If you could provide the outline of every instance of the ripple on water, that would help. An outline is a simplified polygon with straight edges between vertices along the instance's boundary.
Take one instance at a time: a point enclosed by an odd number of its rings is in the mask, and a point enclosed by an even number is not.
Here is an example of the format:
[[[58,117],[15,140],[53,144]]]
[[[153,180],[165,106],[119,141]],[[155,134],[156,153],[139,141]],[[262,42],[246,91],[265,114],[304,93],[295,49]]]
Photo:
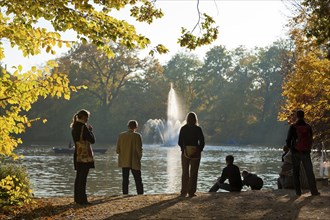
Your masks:
[[[257,174],[264,179],[264,188],[276,189],[276,181],[281,163],[281,156],[282,152],[280,148],[269,148],[261,146],[206,146],[204,149],[199,170],[198,185],[198,191],[203,192],[207,192],[221,174],[221,170],[226,166],[225,161],[226,155],[231,154],[236,158],[234,163],[239,166],[241,171],[246,170]],[[25,166],[29,173],[35,196],[72,196],[75,174],[72,155],[55,155],[50,146],[39,146],[35,147],[30,147],[27,151],[21,150],[21,154],[25,155],[21,162],[23,166]],[[163,193],[179,193],[181,186],[181,152],[179,147],[166,147],[149,145],[144,148],[142,162],[142,176],[145,192],[150,194]],[[121,194],[121,187],[122,181],[121,170],[117,165],[117,156],[115,152],[115,147],[111,147],[106,154],[95,154],[96,168],[91,170],[88,177],[87,188],[88,195],[116,195]],[[136,194],[135,184],[132,175],[130,175],[130,193]]]

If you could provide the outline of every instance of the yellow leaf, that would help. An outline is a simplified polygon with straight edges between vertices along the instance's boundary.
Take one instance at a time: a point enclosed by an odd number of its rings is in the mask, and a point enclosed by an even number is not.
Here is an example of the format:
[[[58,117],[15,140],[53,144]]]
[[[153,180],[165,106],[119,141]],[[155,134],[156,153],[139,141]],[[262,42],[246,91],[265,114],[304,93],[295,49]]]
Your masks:
[[[65,94],[64,97],[66,100],[70,100],[70,95],[69,94]]]
[[[46,66],[45,65],[44,70],[46,73],[50,73],[50,71],[48,67]]]

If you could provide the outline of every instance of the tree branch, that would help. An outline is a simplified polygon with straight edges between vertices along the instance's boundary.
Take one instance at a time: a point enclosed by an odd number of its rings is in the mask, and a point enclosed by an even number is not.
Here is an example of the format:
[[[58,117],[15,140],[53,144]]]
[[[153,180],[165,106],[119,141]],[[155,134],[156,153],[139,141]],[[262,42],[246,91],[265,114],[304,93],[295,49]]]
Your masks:
[[[199,24],[200,24],[201,16],[200,10],[199,7],[200,0],[197,0],[197,6],[198,16],[198,20],[192,31],[193,33],[194,31]]]

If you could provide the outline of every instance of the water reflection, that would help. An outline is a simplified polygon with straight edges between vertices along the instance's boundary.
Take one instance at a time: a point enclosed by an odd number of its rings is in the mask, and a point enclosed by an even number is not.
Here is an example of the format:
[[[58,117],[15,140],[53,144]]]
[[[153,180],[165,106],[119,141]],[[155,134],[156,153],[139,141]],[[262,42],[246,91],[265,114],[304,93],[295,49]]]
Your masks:
[[[246,170],[256,173],[264,179],[264,188],[276,188],[276,180],[281,162],[281,149],[275,149],[263,147],[259,147],[245,146],[247,147],[206,146],[202,155],[198,180],[198,192],[207,192],[214,182],[220,175],[225,165],[225,159],[226,155],[231,154],[235,157],[235,163],[240,167],[241,171]],[[73,156],[68,154],[58,155],[52,151],[52,146],[32,147],[28,149],[21,148],[18,153],[25,155],[20,163],[27,168],[33,187],[34,194],[38,197],[49,196],[56,196],[73,195],[73,185],[75,177],[75,172],[73,168]],[[181,186],[181,152],[179,147],[166,147],[151,145],[144,147],[142,163],[142,177],[145,189],[145,193],[149,194],[162,193],[179,193]],[[88,195],[116,195],[121,194],[121,182],[122,182],[121,169],[117,165],[117,155],[115,151],[115,147],[110,147],[106,154],[95,154],[96,168],[91,170],[88,177],[87,188]],[[135,182],[131,174],[129,190],[131,194],[136,194]]]
[[[174,192],[178,191],[179,188],[180,190],[181,184],[181,151],[177,148],[179,147],[172,147],[167,150],[167,176],[167,183],[166,187],[168,192]]]

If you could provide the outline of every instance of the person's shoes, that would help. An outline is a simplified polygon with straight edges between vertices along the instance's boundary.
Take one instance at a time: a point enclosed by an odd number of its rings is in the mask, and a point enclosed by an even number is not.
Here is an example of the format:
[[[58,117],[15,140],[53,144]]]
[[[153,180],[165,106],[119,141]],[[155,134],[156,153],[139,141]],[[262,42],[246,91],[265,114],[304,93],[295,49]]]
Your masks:
[[[311,193],[313,197],[314,196],[319,196],[320,194],[320,192],[314,192],[316,193]]]
[[[193,197],[198,196],[195,194],[190,194],[189,196],[190,198]]]
[[[181,198],[185,198],[186,196],[187,195],[182,193],[178,196]]]

